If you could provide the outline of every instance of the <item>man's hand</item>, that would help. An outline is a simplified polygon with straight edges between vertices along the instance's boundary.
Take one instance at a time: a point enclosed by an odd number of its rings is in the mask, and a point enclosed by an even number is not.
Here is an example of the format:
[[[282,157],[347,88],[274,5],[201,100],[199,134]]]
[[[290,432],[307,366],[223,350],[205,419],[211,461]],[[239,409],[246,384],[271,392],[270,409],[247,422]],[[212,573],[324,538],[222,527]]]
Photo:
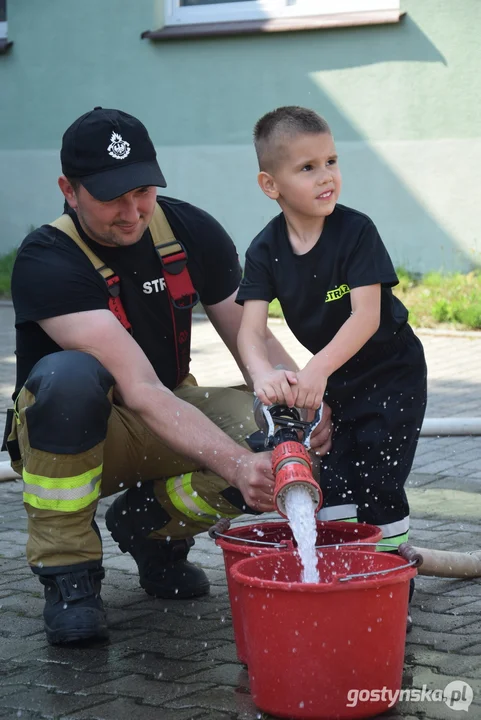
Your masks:
[[[296,403],[297,391],[297,376],[294,371],[282,369],[273,369],[254,378],[254,390],[259,400],[266,405],[277,404],[287,405],[289,407],[294,407]]]
[[[241,492],[246,503],[254,509],[263,512],[275,510],[273,497],[274,487],[274,477],[272,471],[270,451],[243,456],[239,462],[234,483],[235,487]]]
[[[332,412],[330,407],[325,402],[323,405],[323,412],[321,421],[312,434],[310,442],[312,451],[317,455],[322,456],[331,450],[332,446]]]

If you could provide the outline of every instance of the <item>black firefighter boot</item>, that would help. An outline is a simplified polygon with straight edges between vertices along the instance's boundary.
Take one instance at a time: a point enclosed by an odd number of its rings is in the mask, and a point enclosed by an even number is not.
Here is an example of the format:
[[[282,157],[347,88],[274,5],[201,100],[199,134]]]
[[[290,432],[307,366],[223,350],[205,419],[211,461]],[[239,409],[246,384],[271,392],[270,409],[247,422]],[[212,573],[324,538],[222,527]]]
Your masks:
[[[44,591],[46,602],[43,613],[46,633],[48,642],[53,645],[70,643],[89,640],[100,640],[108,638],[106,615],[100,595],[101,581],[105,574],[101,566],[86,569],[76,565],[67,567],[58,568],[59,572],[39,575],[39,580],[45,587]]]
[[[122,552],[131,554],[138,566],[140,586],[150,595],[164,599],[191,598],[206,594],[209,590],[209,581],[204,571],[187,560],[189,549],[195,544],[192,537],[180,540],[164,540],[148,539],[148,535],[154,530],[164,525],[169,518],[159,504],[154,495],[152,481],[126,491],[111,504],[105,515],[106,526]]]

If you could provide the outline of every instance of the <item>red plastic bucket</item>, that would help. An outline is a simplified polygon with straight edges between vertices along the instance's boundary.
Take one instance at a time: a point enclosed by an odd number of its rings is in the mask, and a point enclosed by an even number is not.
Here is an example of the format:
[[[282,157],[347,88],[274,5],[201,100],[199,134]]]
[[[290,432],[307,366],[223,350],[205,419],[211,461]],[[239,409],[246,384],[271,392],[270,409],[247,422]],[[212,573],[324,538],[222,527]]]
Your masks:
[[[249,661],[248,669],[253,700],[262,711],[284,718],[327,720],[371,717],[388,709],[390,700],[383,688],[393,691],[401,688],[410,579],[417,573],[404,559],[396,555],[345,548],[318,550],[320,584],[304,584],[300,582],[301,565],[295,550],[241,560],[232,569],[233,578],[239,584]],[[351,575],[374,571],[383,571],[370,577],[345,579]],[[373,693],[368,701],[367,694],[377,690],[378,694]]]
[[[232,528],[225,532],[222,537],[216,535],[216,544],[222,548],[223,552],[232,616],[232,622],[238,658],[242,663],[247,664],[248,660],[240,607],[238,585],[232,577],[231,568],[237,562],[247,557],[286,550],[292,550],[296,546],[291,529],[287,522],[272,522],[258,523]],[[372,525],[348,522],[324,522],[318,521],[316,545],[320,546],[350,542],[369,543],[378,543],[382,537],[382,531],[377,527]]]

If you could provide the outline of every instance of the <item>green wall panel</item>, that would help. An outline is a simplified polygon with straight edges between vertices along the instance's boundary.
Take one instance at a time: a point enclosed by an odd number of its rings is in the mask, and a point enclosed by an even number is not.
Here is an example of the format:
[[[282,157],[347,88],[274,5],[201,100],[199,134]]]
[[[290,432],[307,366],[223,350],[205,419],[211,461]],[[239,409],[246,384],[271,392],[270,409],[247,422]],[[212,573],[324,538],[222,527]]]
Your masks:
[[[480,243],[475,192],[481,151],[479,121],[481,3],[477,0],[405,0],[401,6],[407,13],[399,24],[303,32],[188,40],[159,43],[139,39],[142,31],[154,28],[162,0],[8,0],[9,37],[15,42],[9,54],[0,57],[0,213],[3,223],[0,251],[16,246],[29,226],[49,219],[59,205],[55,180],[59,172],[58,153],[62,132],[77,116],[96,105],[119,107],[137,115],[145,122],[158,148],[171,194],[184,196],[211,210],[227,225],[243,253],[253,233],[276,211],[257,191],[251,137],[253,124],[261,114],[281,104],[305,104],[326,115],[340,148],[345,190],[343,200],[371,213],[380,226],[395,259],[415,269],[469,267],[479,262]]]

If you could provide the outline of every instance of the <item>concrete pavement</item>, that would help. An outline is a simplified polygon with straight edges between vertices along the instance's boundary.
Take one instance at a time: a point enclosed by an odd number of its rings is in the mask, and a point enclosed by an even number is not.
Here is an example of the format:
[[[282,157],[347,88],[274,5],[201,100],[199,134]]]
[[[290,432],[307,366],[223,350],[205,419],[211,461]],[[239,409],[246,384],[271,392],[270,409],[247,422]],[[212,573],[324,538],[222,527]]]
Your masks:
[[[21,500],[21,483],[0,482],[0,718],[75,720],[250,720],[263,717],[254,706],[249,693],[247,671],[236,661],[222,556],[208,536],[199,536],[190,556],[206,569],[212,584],[211,596],[196,601],[164,601],[151,599],[139,588],[134,560],[120,552],[105,528],[103,517],[109,500],[101,501],[98,518],[104,542],[106,576],[102,593],[108,612],[111,639],[108,645],[85,648],[54,648],[47,645],[42,628],[42,589],[25,563],[26,521]],[[472,687],[474,698],[466,716],[481,718],[481,633],[480,626],[481,594],[479,580],[455,580],[418,577],[413,612],[415,627],[407,642],[403,688],[443,689],[451,680],[464,681]],[[408,486],[413,518],[411,540],[415,545],[464,550],[481,548],[481,438],[423,438]],[[451,337],[422,333],[430,371],[428,416],[481,416],[481,338]],[[192,355],[194,372],[202,386],[240,383],[240,374],[207,322],[196,322]],[[12,311],[9,306],[0,306],[0,416],[8,407],[14,373]],[[404,701],[383,717],[393,720],[420,718],[440,720],[465,716],[440,701],[428,701],[426,693],[423,701]],[[281,323],[273,323],[273,329],[300,363],[309,357]]]

